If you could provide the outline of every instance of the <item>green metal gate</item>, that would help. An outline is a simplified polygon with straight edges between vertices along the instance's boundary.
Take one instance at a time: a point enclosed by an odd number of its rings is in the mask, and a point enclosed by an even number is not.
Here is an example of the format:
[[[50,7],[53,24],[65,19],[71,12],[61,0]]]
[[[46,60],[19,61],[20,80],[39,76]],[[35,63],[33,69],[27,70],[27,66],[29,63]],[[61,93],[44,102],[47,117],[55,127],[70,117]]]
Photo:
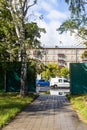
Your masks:
[[[70,82],[71,90],[71,94],[86,94],[87,92],[87,63],[71,63],[70,66]]]
[[[21,81],[20,83],[21,71],[21,63],[19,62],[11,62],[7,63],[8,65],[8,66],[6,74],[6,91],[9,92],[19,92],[20,91]]]
[[[21,83],[20,81],[21,77],[21,62],[10,62],[6,63],[7,68],[6,69],[6,91],[9,92],[18,92],[20,91]],[[27,81],[28,91],[31,92],[35,92],[36,90],[36,73],[35,66],[32,65],[31,62],[28,62],[27,65]],[[4,91],[4,71],[1,63],[0,65],[0,73],[1,71],[0,76],[0,84],[1,82],[0,87],[0,91]]]
[[[4,70],[2,66],[3,66],[3,63],[0,62],[0,91],[1,93],[4,89]]]

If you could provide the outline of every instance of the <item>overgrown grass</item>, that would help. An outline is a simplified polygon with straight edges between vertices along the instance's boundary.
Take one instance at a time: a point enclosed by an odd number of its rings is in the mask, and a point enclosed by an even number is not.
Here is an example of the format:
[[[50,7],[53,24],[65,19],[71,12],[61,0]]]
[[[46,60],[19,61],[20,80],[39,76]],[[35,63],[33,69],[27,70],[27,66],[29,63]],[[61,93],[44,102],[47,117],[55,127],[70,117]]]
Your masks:
[[[29,96],[25,97],[20,97],[18,93],[0,93],[0,128],[16,116],[17,114],[18,113],[23,110],[26,106],[34,100],[38,95],[34,94],[29,94]]]
[[[84,121],[87,122],[87,94],[85,95],[81,95],[77,96],[75,95],[71,96],[73,95],[69,96],[67,97],[69,98],[71,103],[72,103],[73,107],[78,113],[79,117]]]

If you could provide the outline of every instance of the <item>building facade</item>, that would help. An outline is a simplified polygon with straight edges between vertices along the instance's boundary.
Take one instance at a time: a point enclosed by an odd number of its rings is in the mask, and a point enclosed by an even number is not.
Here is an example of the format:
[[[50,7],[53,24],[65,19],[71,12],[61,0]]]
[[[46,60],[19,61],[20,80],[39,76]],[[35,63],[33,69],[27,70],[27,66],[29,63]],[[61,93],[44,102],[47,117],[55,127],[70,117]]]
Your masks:
[[[73,48],[75,47],[71,48],[64,48],[60,47],[62,48],[58,48],[54,47],[56,48],[48,48],[36,49],[32,49],[26,52],[29,53],[31,59],[32,58],[36,58],[40,60],[45,64],[52,63],[56,63],[61,67],[69,67],[69,64],[72,63],[80,63],[82,62],[82,58],[81,57],[85,50],[86,51],[87,49],[85,48]]]

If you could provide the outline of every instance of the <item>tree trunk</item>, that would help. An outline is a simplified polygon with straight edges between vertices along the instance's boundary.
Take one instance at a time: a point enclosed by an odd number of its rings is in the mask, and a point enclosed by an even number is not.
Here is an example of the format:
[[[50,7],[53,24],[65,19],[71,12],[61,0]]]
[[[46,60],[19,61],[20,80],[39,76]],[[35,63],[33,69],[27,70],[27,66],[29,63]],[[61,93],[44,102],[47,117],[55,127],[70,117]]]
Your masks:
[[[25,40],[25,32],[24,25],[25,21],[24,23],[25,17],[24,19],[24,14],[22,6],[20,2],[16,2],[18,5],[19,3],[19,5],[18,9],[19,13],[18,15],[17,11],[15,15],[14,12],[11,11],[13,14],[14,19],[15,23],[15,27],[16,33],[18,37],[18,41],[20,46],[21,56],[21,82],[20,95],[22,96],[26,96],[28,94],[27,83],[26,84],[27,80],[27,63],[26,58],[27,60],[26,55],[27,57],[26,53]],[[17,7],[16,9],[14,5],[13,4],[14,11],[17,9]],[[16,22],[15,20],[16,18]]]
[[[26,55],[26,49],[25,48],[21,50],[21,84],[20,95],[22,96],[26,96],[28,94],[27,83],[27,68]]]
[[[25,40],[25,32],[23,22],[21,22],[20,25],[20,38],[19,43],[20,41],[21,55],[21,84],[20,95],[22,96],[26,96],[28,94],[27,83],[27,57],[26,53]]]
[[[20,2],[19,1],[15,1],[13,0],[13,2],[11,4],[11,9],[10,9],[13,19],[15,27],[15,30],[18,38],[18,42],[20,46],[21,58],[21,83],[20,94],[21,96],[25,96],[28,92],[27,91],[27,86],[26,82],[27,78],[27,67],[26,58],[26,54],[25,39],[25,35],[24,22],[25,18],[24,20],[24,14],[22,6]],[[20,6],[17,6],[18,5]]]

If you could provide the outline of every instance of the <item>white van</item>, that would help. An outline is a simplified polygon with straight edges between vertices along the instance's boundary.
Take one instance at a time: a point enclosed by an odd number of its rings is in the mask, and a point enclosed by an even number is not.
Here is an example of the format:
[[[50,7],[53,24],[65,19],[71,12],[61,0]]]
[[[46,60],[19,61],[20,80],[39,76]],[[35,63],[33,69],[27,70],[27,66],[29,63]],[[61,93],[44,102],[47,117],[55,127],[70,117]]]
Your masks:
[[[57,88],[62,87],[70,87],[70,83],[69,82],[66,78],[60,77],[54,77],[56,78],[51,78],[50,81],[50,86],[53,87],[59,87]]]
[[[50,81],[50,94],[52,95],[56,95],[63,96],[70,93],[70,84],[67,79],[62,77],[63,78],[59,77],[55,77],[57,78],[51,78]]]

